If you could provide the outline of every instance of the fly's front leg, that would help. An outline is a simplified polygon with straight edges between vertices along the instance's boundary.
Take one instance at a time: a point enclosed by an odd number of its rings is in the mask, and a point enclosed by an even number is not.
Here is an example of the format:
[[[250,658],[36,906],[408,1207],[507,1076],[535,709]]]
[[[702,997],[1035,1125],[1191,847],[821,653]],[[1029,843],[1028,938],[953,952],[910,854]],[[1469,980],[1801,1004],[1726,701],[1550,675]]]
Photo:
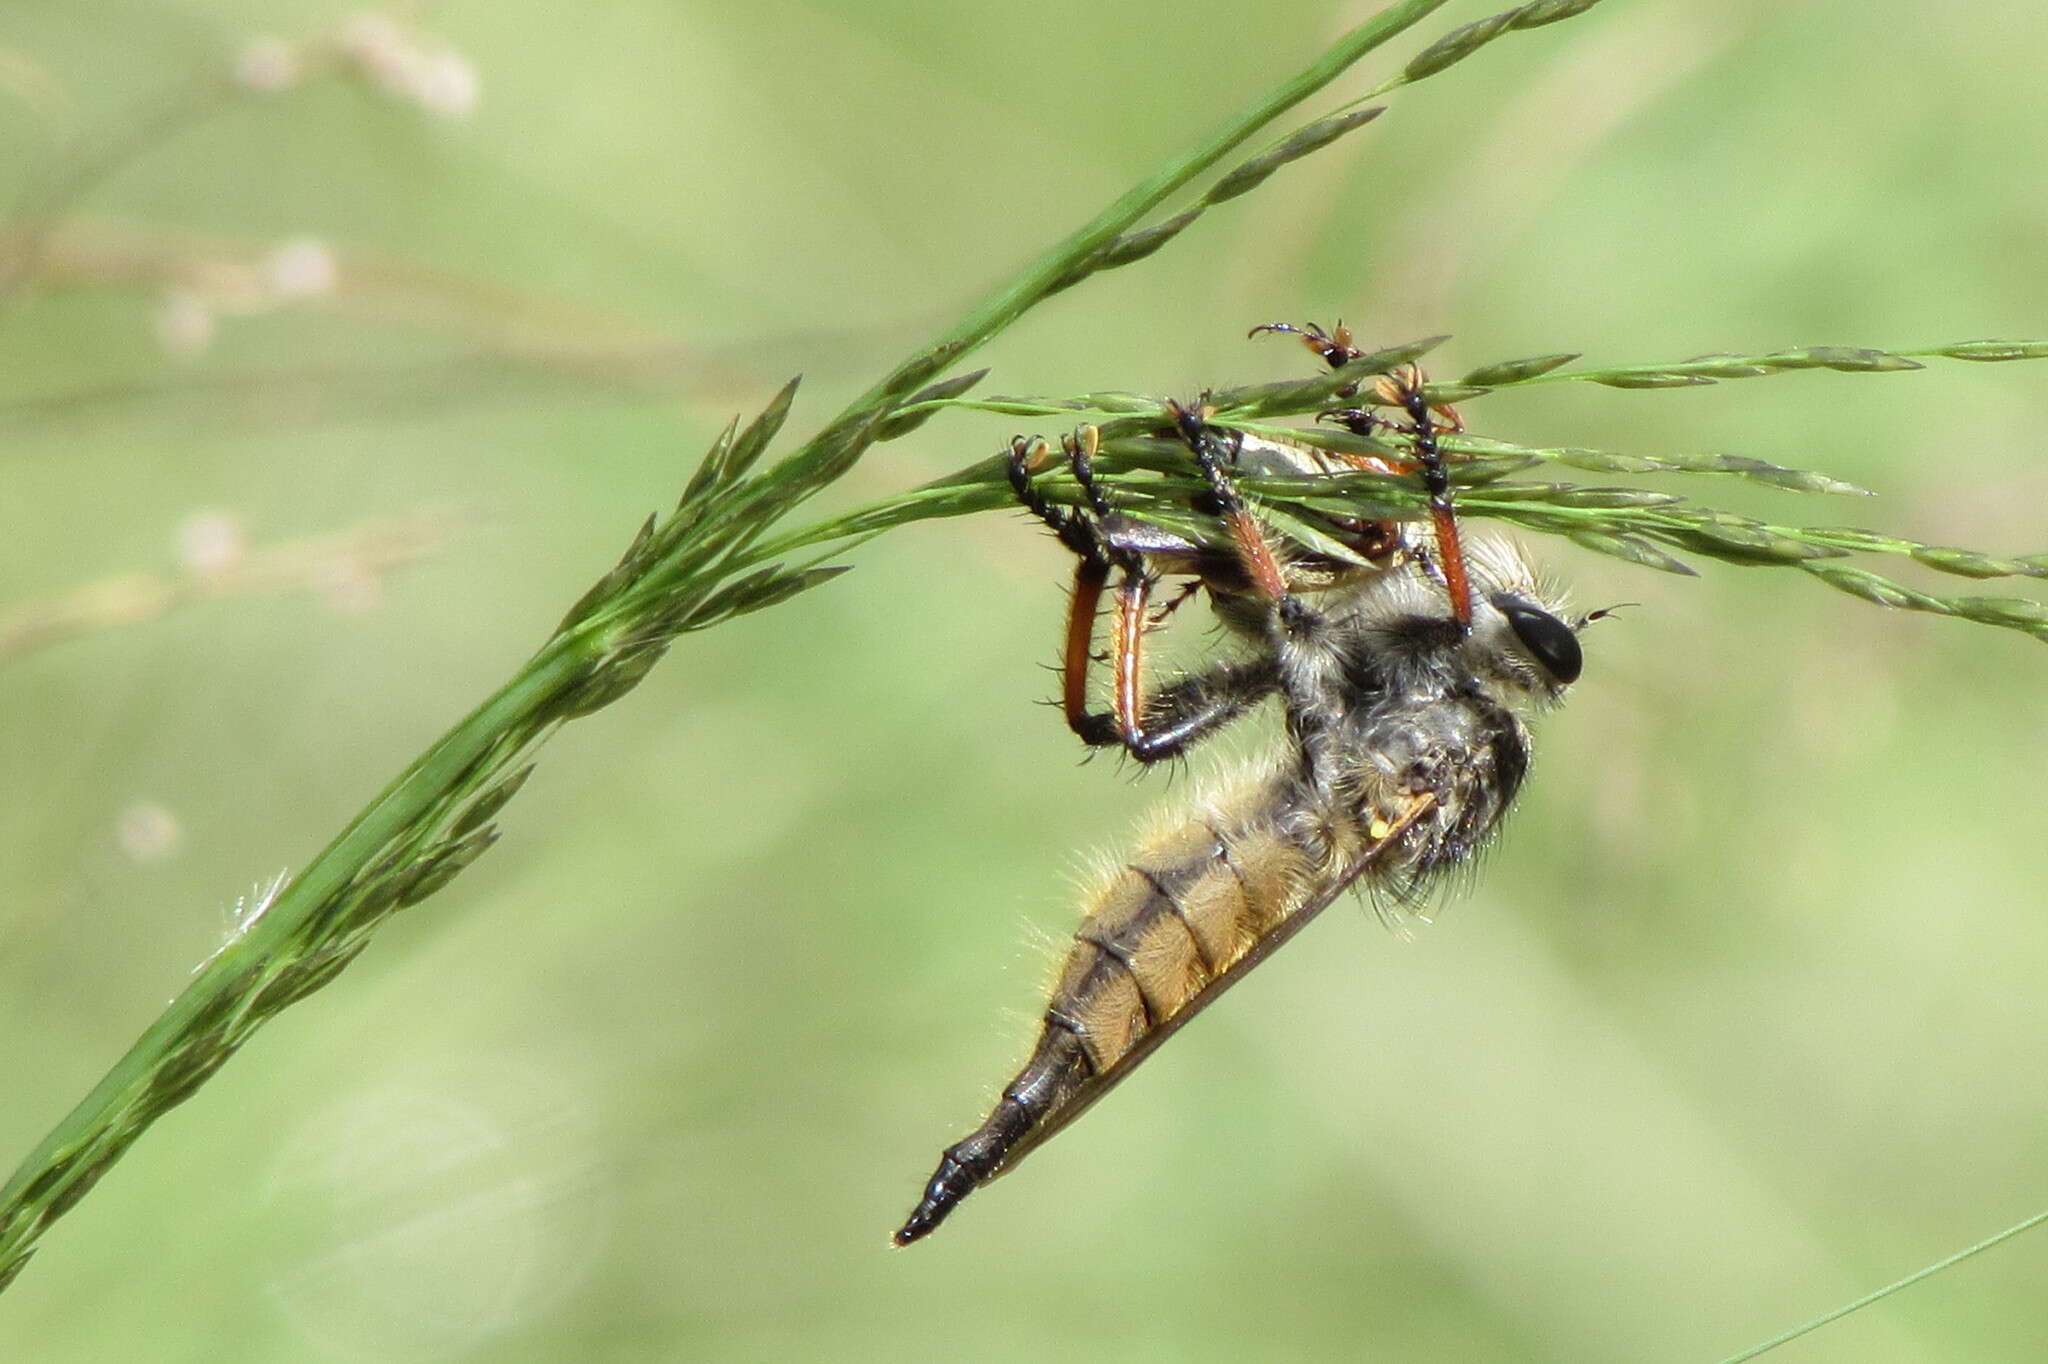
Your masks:
[[[1428,491],[1440,567],[1459,628],[1469,631],[1473,619],[1470,587],[1452,503],[1451,485],[1436,439],[1439,430],[1462,431],[1463,425],[1454,408],[1431,404],[1426,399],[1422,372],[1412,364],[1398,368],[1375,385],[1375,397],[1384,405],[1401,408],[1411,419],[1405,428],[1385,421],[1362,409],[1346,409],[1323,414],[1343,422],[1354,434],[1369,438],[1377,427],[1399,430],[1412,437],[1416,459]],[[1348,328],[1340,323],[1329,333],[1313,323],[1300,327],[1280,322],[1254,327],[1251,334],[1276,333],[1293,335],[1334,370],[1364,356]],[[1384,467],[1383,461],[1346,459],[1360,467]],[[1345,398],[1355,393],[1355,385],[1339,391]],[[1444,417],[1441,426],[1432,412]]]
[[[1410,419],[1415,450],[1430,498],[1430,506],[1441,569],[1457,623],[1468,632],[1473,620],[1471,593],[1453,506],[1450,479],[1437,441],[1438,427],[1425,394],[1421,371],[1411,364],[1384,379],[1379,387],[1383,396],[1395,397]],[[1462,423],[1454,409],[1442,408],[1448,419],[1445,430],[1462,430]]]
[[[1361,357],[1365,353],[1355,345],[1352,331],[1340,322],[1329,332],[1317,324],[1309,323],[1299,326],[1287,323],[1269,323],[1253,327],[1247,336],[1265,334],[1284,334],[1296,336],[1304,346],[1335,370]]]
[[[1355,343],[1352,331],[1340,321],[1328,332],[1314,322],[1298,326],[1287,323],[1269,323],[1252,328],[1248,336],[1264,334],[1286,334],[1296,336],[1304,346],[1335,371],[1366,354]],[[1355,396],[1357,384],[1348,384],[1338,390],[1339,396],[1346,398]]]
[[[1384,377],[1375,388],[1375,395],[1383,404],[1401,408],[1410,419],[1406,424],[1389,421],[1363,409],[1340,409],[1321,414],[1326,419],[1338,421],[1355,435],[1369,438],[1381,428],[1409,436],[1416,460],[1409,471],[1420,470],[1430,501],[1430,515],[1437,544],[1438,565],[1459,629],[1469,631],[1473,617],[1471,590],[1454,509],[1452,485],[1438,439],[1439,433],[1463,431],[1462,419],[1449,405],[1434,406],[1427,401],[1422,371],[1409,364]]]

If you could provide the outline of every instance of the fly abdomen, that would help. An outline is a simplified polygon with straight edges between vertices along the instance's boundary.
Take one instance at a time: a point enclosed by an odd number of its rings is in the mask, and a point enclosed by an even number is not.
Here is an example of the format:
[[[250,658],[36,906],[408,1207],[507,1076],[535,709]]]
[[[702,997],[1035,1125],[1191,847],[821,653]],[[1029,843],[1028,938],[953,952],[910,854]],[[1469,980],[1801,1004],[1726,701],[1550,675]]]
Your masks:
[[[946,1150],[917,1207],[892,1238],[894,1246],[905,1246],[934,1230],[960,1200],[1000,1171],[1014,1147],[1052,1112],[1064,1103],[1092,1071],[1078,1034],[1047,1022],[1030,1061],[1012,1081],[981,1128]]]
[[[1296,909],[1311,878],[1311,855],[1285,833],[1278,799],[1262,784],[1248,802],[1227,803],[1145,842],[1129,863],[1097,886],[1051,993],[1034,1053],[979,1129],[946,1151],[918,1206],[892,1240],[901,1247],[931,1232],[965,1195],[1000,1173],[1083,1111],[1176,1026],[1197,1002],[1222,984],[1253,947]]]

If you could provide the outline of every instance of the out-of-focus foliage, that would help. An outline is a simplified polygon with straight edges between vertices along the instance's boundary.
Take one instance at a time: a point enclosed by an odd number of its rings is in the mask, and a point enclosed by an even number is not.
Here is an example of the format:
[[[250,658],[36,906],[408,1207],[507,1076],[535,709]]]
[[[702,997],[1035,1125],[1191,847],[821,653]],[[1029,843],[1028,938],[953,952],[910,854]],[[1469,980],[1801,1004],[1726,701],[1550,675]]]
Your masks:
[[[1063,556],[1018,519],[988,516],[894,531],[837,584],[691,640],[626,703],[559,739],[490,858],[383,938],[341,984],[279,1023],[120,1165],[0,1303],[0,1358],[1047,1358],[1705,1358],[1732,1351],[2034,1210],[2048,1117],[2025,1081],[2044,1066],[2041,648],[2020,636],[1871,609],[1780,572],[1670,580],[1591,555],[1546,555],[1587,606],[1642,601],[1590,635],[1587,678],[1542,732],[1535,783],[1473,893],[1406,944],[1358,914],[1317,924],[1103,1106],[911,1253],[881,1249],[921,1179],[1015,1060],[1077,861],[1174,790],[1081,766],[1045,696]],[[14,13],[0,29],[0,159],[29,218],[64,209],[0,318],[0,603],[43,603],[132,574],[219,576],[274,546],[315,546],[261,591],[191,591],[0,668],[1,1147],[26,1152],[226,936],[238,897],[309,856],[402,765],[523,658],[727,419],[806,371],[794,424],[814,423],[1005,273],[1366,12],[1259,14],[1216,0],[1161,6],[432,6],[405,61],[358,25],[289,92],[194,95],[201,72],[274,79],[281,38],[341,32],[349,12],[323,5],[77,2]],[[1439,368],[1568,349],[1607,359],[2041,333],[2048,309],[2039,7],[1641,0],[1494,46],[1252,198],[1216,209],[1152,260],[1064,295],[984,354],[1007,392],[1184,391],[1298,373],[1301,353],[1240,340],[1253,322],[1343,318],[1370,338],[1456,332]],[[1564,385],[1475,404],[1476,432],[1528,445],[1739,454],[1833,473],[1883,495],[1854,516],[1929,543],[2048,549],[2047,388],[2030,366],[1948,367],[1878,380],[1825,374],[1654,395]],[[2027,1238],[1799,1344],[1802,1359],[2037,1358],[2048,1245]],[[877,453],[849,479],[849,504],[927,479],[998,448],[1005,420],[947,416]],[[362,527],[427,525],[428,561],[372,555]],[[1715,487],[1720,500],[1783,519],[1785,494]],[[72,191],[37,176],[60,146],[66,165],[105,173]]]

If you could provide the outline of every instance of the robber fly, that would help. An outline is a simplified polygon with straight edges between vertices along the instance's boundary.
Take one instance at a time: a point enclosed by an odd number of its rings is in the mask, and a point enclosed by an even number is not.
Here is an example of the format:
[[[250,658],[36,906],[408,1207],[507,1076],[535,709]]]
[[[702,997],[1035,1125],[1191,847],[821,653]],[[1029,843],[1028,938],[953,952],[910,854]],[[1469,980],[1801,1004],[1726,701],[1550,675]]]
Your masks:
[[[1043,442],[1014,441],[1008,468],[1017,497],[1078,559],[1063,659],[1063,713],[1089,746],[1118,747],[1144,764],[1177,756],[1275,694],[1285,710],[1286,747],[1227,789],[1163,824],[1084,898],[1084,917],[1052,990],[1034,1050],[978,1130],[946,1150],[919,1203],[892,1239],[900,1247],[931,1233],[960,1201],[1073,1121],[1203,1008],[1353,885],[1394,904],[1418,904],[1436,874],[1469,862],[1491,837],[1527,771],[1531,749],[1525,716],[1557,702],[1582,669],[1579,633],[1592,617],[1571,618],[1514,549],[1503,541],[1459,542],[1436,436],[1441,427],[1417,372],[1389,375],[1373,396],[1404,413],[1405,423],[1359,408],[1325,414],[1361,434],[1392,428],[1407,435],[1414,465],[1348,465],[1422,474],[1431,495],[1432,538],[1402,523],[1356,521],[1349,528],[1360,562],[1347,564],[1273,541],[1235,486],[1237,471],[1307,472],[1329,457],[1302,447],[1264,445],[1210,423],[1201,408],[1169,407],[1174,433],[1191,451],[1208,487],[1202,502],[1228,529],[1228,550],[1211,550],[1116,513],[1093,479],[1094,434],[1086,427],[1063,444],[1086,508],[1053,505],[1032,484]],[[1141,671],[1150,597],[1163,575],[1189,575],[1246,652],[1146,694]],[[1090,710],[1088,686],[1096,612],[1112,572],[1117,576],[1108,645],[1110,708]],[[1277,328],[1300,335],[1335,368],[1358,354],[1344,330]]]

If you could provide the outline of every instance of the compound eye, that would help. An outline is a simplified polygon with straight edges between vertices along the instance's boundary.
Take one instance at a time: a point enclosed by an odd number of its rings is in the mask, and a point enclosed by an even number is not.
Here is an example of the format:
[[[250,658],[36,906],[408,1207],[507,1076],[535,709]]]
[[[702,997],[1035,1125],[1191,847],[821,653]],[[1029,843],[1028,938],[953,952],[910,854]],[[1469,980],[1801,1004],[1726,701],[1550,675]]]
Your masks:
[[[1502,613],[1526,650],[1559,684],[1571,684],[1580,676],[1583,663],[1582,650],[1575,631],[1563,621],[1519,598],[1503,594],[1492,602]]]

